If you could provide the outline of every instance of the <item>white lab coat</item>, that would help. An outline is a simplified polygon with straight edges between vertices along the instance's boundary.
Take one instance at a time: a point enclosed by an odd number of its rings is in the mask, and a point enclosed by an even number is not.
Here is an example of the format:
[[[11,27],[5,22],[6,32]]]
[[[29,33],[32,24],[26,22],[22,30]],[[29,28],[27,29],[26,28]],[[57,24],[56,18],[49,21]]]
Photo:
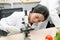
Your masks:
[[[57,9],[59,5],[58,4],[58,0],[41,0],[40,4],[44,5],[45,6],[49,9],[49,13],[51,20],[49,21],[52,21],[55,26],[55,27],[60,28],[60,18],[59,17],[56,9]]]
[[[11,33],[10,34],[19,33],[21,28],[24,28],[25,26],[22,24],[22,18],[24,18],[24,15],[25,15],[24,12],[14,12],[13,14],[5,18],[3,18],[0,20],[0,29]],[[40,22],[40,23],[35,23],[31,27],[35,29],[36,31],[38,29],[46,28],[47,22],[49,22],[47,20],[43,22]],[[24,21],[28,21],[28,16],[27,16],[27,18],[26,18],[27,20]],[[30,15],[28,14],[28,15]],[[42,25],[43,24],[43,25]]]

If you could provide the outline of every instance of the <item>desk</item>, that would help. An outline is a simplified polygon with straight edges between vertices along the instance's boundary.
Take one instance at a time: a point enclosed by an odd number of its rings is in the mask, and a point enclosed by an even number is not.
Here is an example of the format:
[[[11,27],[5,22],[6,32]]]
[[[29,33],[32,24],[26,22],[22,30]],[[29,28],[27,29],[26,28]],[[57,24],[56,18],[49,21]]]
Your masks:
[[[21,34],[16,34],[4,37],[1,37],[0,40],[24,40],[24,34],[23,34],[19,33]]]
[[[31,36],[29,38],[32,40],[45,40],[46,35],[52,35],[53,39],[56,34],[57,29],[55,28],[49,28],[47,29],[43,29],[39,30],[31,31],[29,35]],[[22,33],[18,34],[17,34],[4,37],[1,37],[0,40],[24,40],[24,34]]]
[[[53,40],[54,40],[54,37],[55,37],[57,29],[55,28],[50,28],[46,29],[43,29],[35,31],[31,31],[30,36],[31,34],[31,40],[47,40],[44,38],[48,35],[51,35],[53,38]]]

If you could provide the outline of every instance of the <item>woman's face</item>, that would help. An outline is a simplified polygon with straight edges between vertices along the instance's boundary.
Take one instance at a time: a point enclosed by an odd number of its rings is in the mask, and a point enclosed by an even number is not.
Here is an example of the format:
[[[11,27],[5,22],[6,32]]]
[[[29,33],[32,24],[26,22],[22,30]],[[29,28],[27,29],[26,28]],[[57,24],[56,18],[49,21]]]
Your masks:
[[[37,23],[43,21],[45,19],[43,15],[38,13],[30,13],[29,16],[29,23]]]

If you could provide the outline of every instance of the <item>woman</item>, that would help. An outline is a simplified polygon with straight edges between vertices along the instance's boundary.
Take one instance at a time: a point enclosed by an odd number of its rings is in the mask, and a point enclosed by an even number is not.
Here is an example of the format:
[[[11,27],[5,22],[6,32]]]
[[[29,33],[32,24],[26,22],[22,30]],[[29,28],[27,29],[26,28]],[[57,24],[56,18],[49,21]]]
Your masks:
[[[48,9],[44,6],[39,4],[33,8],[35,8],[30,11],[30,13],[28,14],[28,17],[26,18],[27,20],[26,21],[28,21],[28,23],[31,28],[34,28],[35,30],[42,29],[42,28],[46,28],[46,26],[47,24],[43,24],[44,23],[45,23],[49,15],[49,12]],[[3,18],[0,20],[0,30],[3,30],[12,34],[14,34],[14,33],[19,33],[21,28],[24,28],[26,26],[22,24],[22,20],[24,18],[24,12],[15,12],[12,15],[8,16],[9,17]],[[42,24],[43,24],[43,25]]]

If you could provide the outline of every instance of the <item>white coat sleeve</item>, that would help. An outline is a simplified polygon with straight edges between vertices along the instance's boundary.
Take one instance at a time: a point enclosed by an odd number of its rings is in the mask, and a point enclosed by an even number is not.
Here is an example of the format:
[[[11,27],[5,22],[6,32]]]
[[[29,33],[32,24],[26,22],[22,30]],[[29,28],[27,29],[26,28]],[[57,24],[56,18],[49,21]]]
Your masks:
[[[60,19],[58,15],[57,10],[56,10],[58,6],[58,0],[42,0],[40,4],[45,5],[49,10],[49,14],[52,21],[55,26],[56,27],[60,27]]]
[[[20,29],[18,29],[17,27],[15,27],[13,25],[15,25],[15,21],[16,21],[16,14],[15,14],[16,12],[14,12],[11,16],[8,16],[9,17],[3,18],[0,20],[0,29],[6,31],[6,32],[10,32],[10,34],[13,34],[18,32],[20,32]],[[10,25],[9,24],[10,24]],[[12,25],[11,24],[12,24]],[[10,26],[11,25],[11,26]]]

